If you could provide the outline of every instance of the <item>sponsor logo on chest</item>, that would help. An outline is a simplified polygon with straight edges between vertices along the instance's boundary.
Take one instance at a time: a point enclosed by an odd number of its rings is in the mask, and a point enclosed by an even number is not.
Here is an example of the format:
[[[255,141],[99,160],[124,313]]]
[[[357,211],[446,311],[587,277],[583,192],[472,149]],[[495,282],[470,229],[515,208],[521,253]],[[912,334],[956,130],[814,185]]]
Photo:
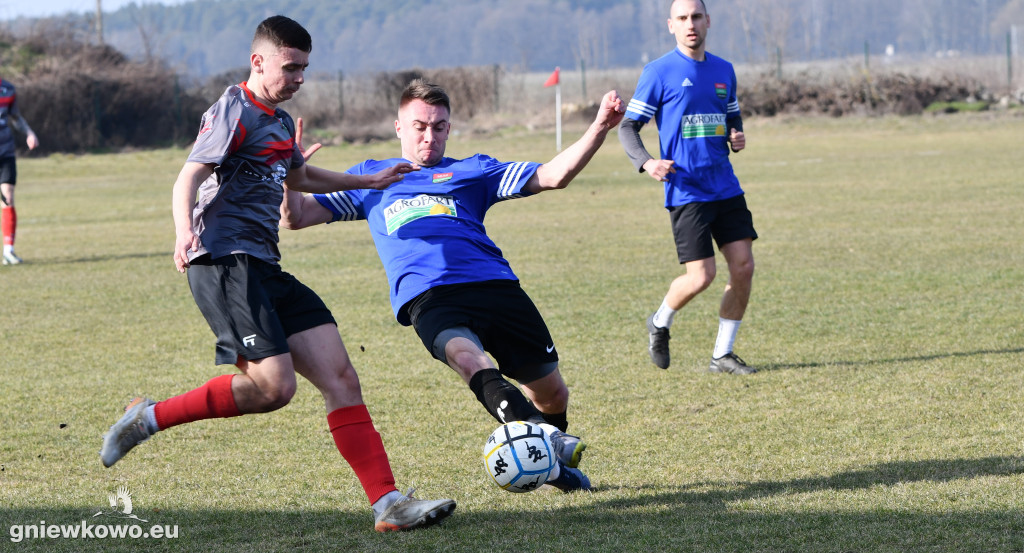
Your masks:
[[[415,197],[398,199],[383,210],[387,231],[389,235],[402,226],[410,222],[424,217],[442,215],[457,216],[457,207],[454,199],[451,195],[429,194],[421,194]]]

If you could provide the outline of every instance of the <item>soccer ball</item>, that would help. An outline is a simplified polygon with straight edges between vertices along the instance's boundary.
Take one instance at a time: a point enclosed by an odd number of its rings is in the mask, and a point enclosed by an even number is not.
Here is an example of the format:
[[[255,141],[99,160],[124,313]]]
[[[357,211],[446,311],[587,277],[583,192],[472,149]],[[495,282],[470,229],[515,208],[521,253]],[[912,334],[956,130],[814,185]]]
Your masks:
[[[497,486],[510,492],[521,493],[532,491],[543,485],[556,464],[553,448],[546,433],[537,424],[521,421],[516,421],[501,425],[488,437],[483,449],[484,464],[489,474]]]

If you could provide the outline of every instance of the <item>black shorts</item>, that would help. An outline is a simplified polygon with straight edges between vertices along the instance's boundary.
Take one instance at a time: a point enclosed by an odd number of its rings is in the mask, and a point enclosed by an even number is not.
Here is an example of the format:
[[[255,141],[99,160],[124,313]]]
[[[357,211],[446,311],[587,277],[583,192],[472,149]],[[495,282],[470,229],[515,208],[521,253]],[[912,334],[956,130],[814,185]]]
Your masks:
[[[216,364],[235,364],[239,357],[249,360],[256,360],[290,352],[286,339],[293,334],[325,324],[337,324],[329,310],[317,294],[278,266],[245,254],[235,254],[212,259],[207,255],[193,260],[187,273],[190,287],[196,303],[216,337]]]
[[[712,237],[721,250],[722,245],[748,238],[756,240],[758,236],[753,226],[752,216],[746,205],[745,196],[741,195],[732,198],[710,202],[697,202],[668,208],[680,264],[715,256]]]
[[[477,336],[485,351],[493,357],[501,373],[522,383],[528,383],[545,376],[557,368],[558,356],[546,324],[533,302],[516,281],[506,280],[495,280],[484,282],[438,286],[419,295],[405,306],[414,327],[423,344],[434,357],[445,363],[444,352],[435,351],[434,344],[436,337],[444,331],[460,327],[466,327]]]
[[[4,183],[14,185],[16,184],[17,174],[15,157],[5,157],[0,159],[0,183]]]

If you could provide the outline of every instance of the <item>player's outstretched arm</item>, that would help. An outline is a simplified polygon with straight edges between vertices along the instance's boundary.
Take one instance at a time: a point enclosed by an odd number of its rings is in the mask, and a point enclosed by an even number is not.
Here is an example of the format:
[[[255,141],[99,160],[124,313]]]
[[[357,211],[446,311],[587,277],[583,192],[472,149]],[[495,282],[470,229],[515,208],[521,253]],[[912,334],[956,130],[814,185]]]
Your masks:
[[[286,186],[284,198],[280,209],[281,213],[280,225],[285,229],[296,230],[332,221],[333,214],[313,197],[291,189]]]
[[[406,163],[401,163],[370,175],[355,175],[332,171],[313,166],[307,163],[296,169],[292,169],[286,178],[287,187],[293,191],[313,193],[329,193],[339,191],[359,189],[384,189],[402,179],[406,173],[421,169],[417,165]],[[296,144],[304,159],[308,162],[312,155],[321,148],[322,144],[316,143],[307,150],[303,147],[304,123],[302,118],[298,118],[296,124]]]
[[[192,212],[198,188],[214,171],[213,165],[186,161],[175,182],[172,193],[172,213],[176,235],[173,257],[177,270],[183,273],[189,267],[188,252],[199,250],[200,242],[193,229]]]
[[[587,164],[603,143],[609,130],[617,127],[623,117],[625,106],[621,99],[614,90],[604,94],[597,116],[584,135],[577,141],[550,161],[540,166],[524,188],[527,192],[536,193],[549,190],[565,188],[571,181]]]

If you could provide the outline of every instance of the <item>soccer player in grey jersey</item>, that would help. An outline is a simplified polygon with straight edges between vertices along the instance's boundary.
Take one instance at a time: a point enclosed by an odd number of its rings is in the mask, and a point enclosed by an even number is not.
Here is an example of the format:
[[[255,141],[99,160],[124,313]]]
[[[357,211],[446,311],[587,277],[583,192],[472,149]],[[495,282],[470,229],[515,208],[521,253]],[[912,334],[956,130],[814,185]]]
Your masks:
[[[198,420],[273,411],[286,405],[296,391],[296,372],[317,386],[325,401],[328,425],[339,452],[354,470],[374,510],[376,531],[413,529],[438,522],[455,510],[454,500],[422,500],[398,493],[383,443],[363,402],[359,382],[331,314],[318,295],[279,267],[278,226],[285,182],[291,189],[318,192],[387,187],[417,167],[407,163],[365,176],[352,176],[307,165],[300,146],[300,130],[279,106],[301,88],[312,39],[301,25],[283,16],[273,16],[259,24],[252,44],[249,80],[230,87],[204,115],[197,140],[173,187],[173,216],[177,235],[173,256],[177,270],[187,273],[194,300],[216,336],[216,364],[235,364],[242,373],[217,376],[199,388],[159,402],[137,397],[105,436],[100,458],[107,468],[155,432]]]

